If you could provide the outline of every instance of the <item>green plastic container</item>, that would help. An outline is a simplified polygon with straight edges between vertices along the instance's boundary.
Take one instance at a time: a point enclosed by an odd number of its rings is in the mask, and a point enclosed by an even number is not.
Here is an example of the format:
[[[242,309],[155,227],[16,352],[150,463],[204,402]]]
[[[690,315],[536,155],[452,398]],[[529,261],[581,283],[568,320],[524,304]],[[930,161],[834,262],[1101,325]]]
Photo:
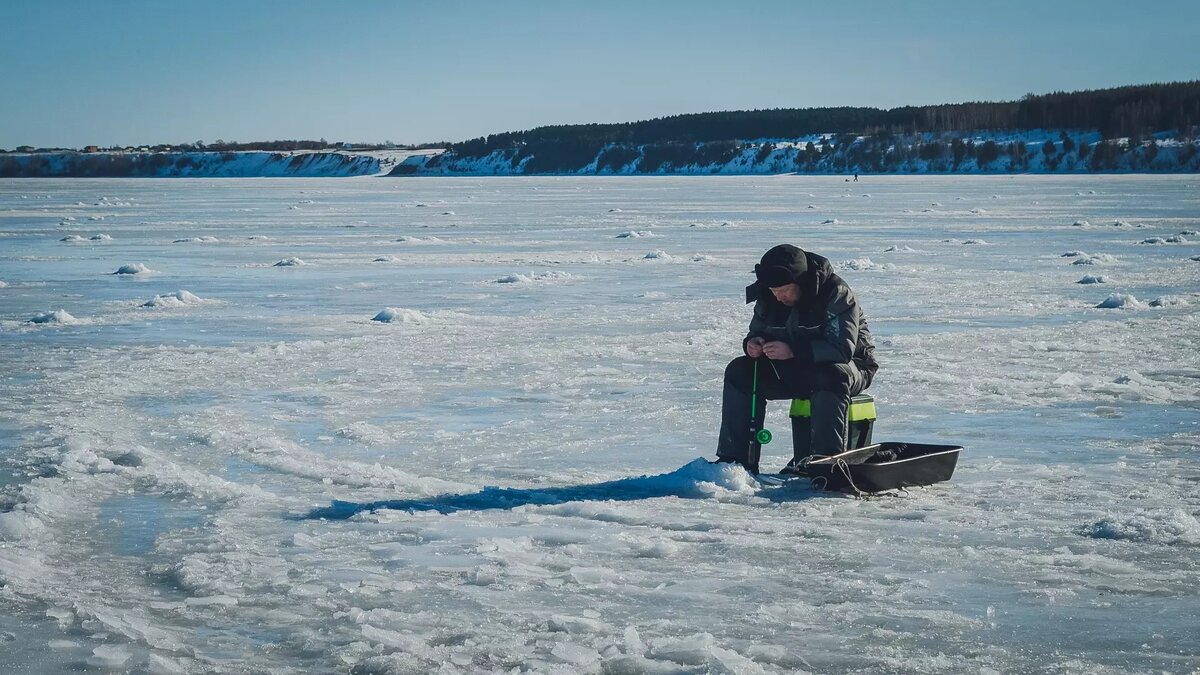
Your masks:
[[[873,428],[877,415],[874,399],[870,394],[860,394],[852,397],[848,415],[847,450],[855,450],[871,444]],[[810,447],[811,437],[811,418],[810,401],[806,399],[793,399],[790,410],[793,438],[794,462],[813,454]]]

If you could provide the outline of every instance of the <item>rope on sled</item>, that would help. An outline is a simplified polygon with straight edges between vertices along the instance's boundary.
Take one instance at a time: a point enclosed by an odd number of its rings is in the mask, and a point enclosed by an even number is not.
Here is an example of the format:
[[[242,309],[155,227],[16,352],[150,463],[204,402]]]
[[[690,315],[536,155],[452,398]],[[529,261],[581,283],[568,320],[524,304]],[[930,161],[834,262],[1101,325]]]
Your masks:
[[[843,459],[838,459],[834,465],[835,469],[841,473],[852,490],[856,499],[867,501],[880,497],[906,497],[909,493],[906,488],[900,487],[890,492],[869,492],[861,490],[853,480],[849,464]],[[815,489],[822,490],[826,489],[829,481],[823,476],[817,476],[810,481]],[[802,462],[805,466],[815,457],[811,457]]]

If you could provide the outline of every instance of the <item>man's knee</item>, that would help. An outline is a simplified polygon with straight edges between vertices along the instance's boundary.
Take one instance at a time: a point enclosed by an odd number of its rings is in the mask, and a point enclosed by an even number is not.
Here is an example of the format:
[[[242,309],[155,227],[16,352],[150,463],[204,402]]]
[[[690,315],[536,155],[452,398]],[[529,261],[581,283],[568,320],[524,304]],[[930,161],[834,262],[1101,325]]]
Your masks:
[[[724,376],[725,382],[738,383],[748,383],[751,377],[754,365],[754,360],[747,356],[742,356],[734,359],[728,364],[725,370]]]
[[[844,369],[836,366],[828,366],[817,370],[813,377],[813,391],[826,391],[845,396],[849,395],[852,376],[848,369]]]

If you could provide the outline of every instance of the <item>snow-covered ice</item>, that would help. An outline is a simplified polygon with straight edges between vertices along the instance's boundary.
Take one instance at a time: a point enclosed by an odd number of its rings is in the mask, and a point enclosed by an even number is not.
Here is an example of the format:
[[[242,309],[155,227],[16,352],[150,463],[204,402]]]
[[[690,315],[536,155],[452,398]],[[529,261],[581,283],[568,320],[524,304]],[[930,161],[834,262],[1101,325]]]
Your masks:
[[[872,199],[856,199],[839,176],[210,180],[0,179],[0,462],[0,663],[6,672],[303,673],[489,672],[594,673],[1191,672],[1198,668],[1200,379],[1200,269],[1190,232],[1200,230],[1193,175],[863,176]],[[888,265],[838,265],[870,319],[883,368],[871,389],[880,410],[874,438],[963,444],[966,448],[953,481],[867,502],[794,484],[763,487],[735,465],[711,465],[724,366],[738,352],[750,311],[741,296],[759,254],[781,241],[808,247],[835,262],[887,258]],[[770,404],[764,464],[777,470],[789,456],[790,426],[782,404]],[[111,243],[64,246],[64,220],[103,213]],[[134,281],[110,273],[131,260],[161,271]],[[1068,225],[1082,221],[1144,223],[1141,231]],[[671,259],[643,259],[649,243],[670,242]],[[639,245],[613,236],[623,230],[661,234]],[[1097,309],[1107,294],[1150,300]],[[294,271],[269,266],[296,256],[316,263]],[[30,323],[61,308],[78,322]],[[1102,287],[1075,283],[1096,270],[1111,274]],[[1137,246],[1138,239],[1175,236],[1188,243]],[[400,237],[438,238],[438,246],[395,243]],[[916,216],[929,203],[959,205]],[[917,251],[880,254],[901,242]],[[1074,269],[1077,259],[1109,267]]]

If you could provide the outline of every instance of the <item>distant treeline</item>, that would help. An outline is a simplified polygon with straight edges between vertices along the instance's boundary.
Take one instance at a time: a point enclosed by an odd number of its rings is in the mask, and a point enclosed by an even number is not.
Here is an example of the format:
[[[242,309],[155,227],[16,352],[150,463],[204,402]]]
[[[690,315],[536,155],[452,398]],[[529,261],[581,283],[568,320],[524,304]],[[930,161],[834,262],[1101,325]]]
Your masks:
[[[578,169],[604,150],[622,155],[610,159],[615,166],[642,146],[676,151],[681,145],[721,142],[731,142],[755,139],[794,139],[817,134],[855,134],[885,138],[891,135],[975,131],[1017,131],[1041,129],[1078,129],[1099,131],[1103,139],[1126,138],[1137,141],[1156,131],[1173,130],[1185,138],[1192,138],[1200,121],[1200,81],[1125,86],[1111,89],[1029,95],[1016,102],[980,102],[904,107],[887,110],[863,107],[754,110],[689,114],[629,123],[543,126],[531,130],[496,134],[449,145],[452,154],[461,158],[484,157],[498,151],[512,154],[514,163],[527,159],[526,172],[537,173]]]

